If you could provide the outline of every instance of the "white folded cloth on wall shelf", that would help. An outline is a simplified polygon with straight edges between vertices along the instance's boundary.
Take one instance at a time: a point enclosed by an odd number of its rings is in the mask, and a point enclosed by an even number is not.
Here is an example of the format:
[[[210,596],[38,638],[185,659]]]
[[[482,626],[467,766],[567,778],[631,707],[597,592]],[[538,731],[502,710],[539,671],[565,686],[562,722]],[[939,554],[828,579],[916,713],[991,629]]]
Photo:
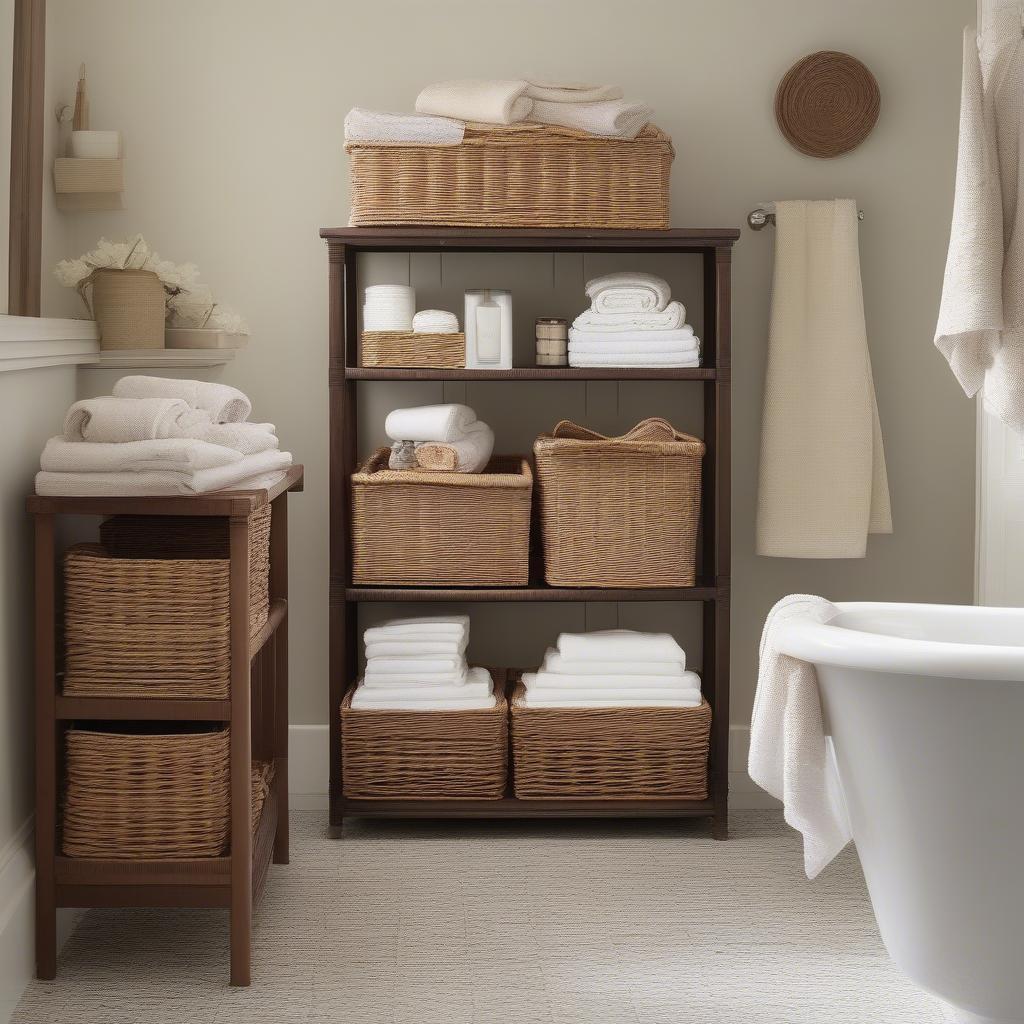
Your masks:
[[[587,660],[567,658],[554,649],[549,648],[540,669],[545,672],[562,674],[569,676],[632,675],[657,678],[662,677],[682,677],[685,672],[685,664],[681,661],[627,661]]]
[[[576,352],[570,347],[568,358],[569,365],[575,367],[594,367],[607,366],[611,367],[694,368],[701,366],[699,353],[691,350],[679,350],[663,353],[638,353],[626,352],[614,354],[606,354],[587,352]]]
[[[385,422],[385,433],[394,441],[406,440],[416,442],[438,441],[445,442],[459,440],[465,436],[467,428],[478,419],[475,411],[467,406],[458,404],[435,405],[396,409],[389,413]]]
[[[554,103],[593,103],[602,101],[622,99],[623,93],[621,86],[571,82],[563,82],[542,78],[530,78],[527,82],[526,96],[532,99]]]
[[[529,84],[523,80],[458,79],[434,83],[424,88],[417,97],[415,107],[418,112],[454,118],[464,121],[497,124],[510,124],[526,119],[533,107],[533,101],[525,95]]]
[[[579,634],[561,633],[557,641],[558,651],[564,658],[573,660],[631,662],[638,668],[640,662],[647,660],[658,662],[672,661],[685,667],[686,658],[685,653],[674,637],[666,633],[647,633],[623,629],[614,629]]]
[[[677,301],[670,301],[662,311],[603,313],[589,308],[580,313],[571,325],[578,330],[594,333],[633,331],[658,332],[684,329],[693,332],[693,328],[686,325],[686,310],[684,305]]]
[[[461,473],[481,473],[491,459],[495,442],[494,431],[486,424],[478,421],[467,426],[463,438],[445,442],[416,442],[415,449],[417,461],[422,468],[434,471],[451,471]]]
[[[848,843],[852,834],[836,763],[825,733],[815,666],[781,653],[776,646],[776,634],[789,621],[802,619],[825,623],[838,613],[834,605],[819,596],[791,595],[780,600],[768,614],[760,642],[758,679],[751,724],[748,770],[753,781],[783,803],[785,821],[803,834],[805,871],[809,878],[815,877]]]
[[[140,399],[105,396],[77,401],[69,408],[63,423],[63,437],[69,441],[87,441],[99,443],[118,443],[187,436],[206,429],[210,423],[209,414],[192,408],[184,400],[173,398],[154,398]]]
[[[670,287],[665,280],[655,275],[639,272],[618,272],[597,277],[587,282],[585,290],[594,310],[600,313],[630,313],[661,312],[665,310],[671,297]]]
[[[455,673],[463,669],[463,659],[454,656],[450,657],[446,656],[396,657],[375,657],[367,662],[366,676],[405,674],[409,675],[426,676],[441,673]]]
[[[465,125],[460,121],[428,114],[409,114],[374,111],[354,106],[347,114],[344,121],[344,137],[346,142],[364,142],[400,145],[418,144],[427,145],[458,145],[463,142]]]
[[[633,140],[653,118],[653,109],[644,103],[631,103],[621,99],[594,102],[575,103],[534,100],[528,120],[569,128],[599,137]]]
[[[440,334],[458,333],[459,329],[458,317],[452,312],[444,310],[429,309],[416,312],[412,322],[412,329],[414,333]]]
[[[141,375],[128,375],[117,381],[112,390],[113,396],[119,398],[150,398],[181,399],[193,408],[207,411],[214,422],[237,422],[246,420],[251,412],[251,402],[243,392],[226,384],[194,380],[182,380]]]
[[[453,616],[433,616],[406,618],[389,620],[364,630],[364,642],[369,643],[384,640],[410,638],[414,639],[447,636],[461,637],[467,634],[469,627],[469,615],[455,615]]]
[[[385,640],[373,641],[365,645],[365,654],[368,659],[382,657],[404,657],[417,658],[443,656],[457,656],[465,652],[468,638],[464,636],[460,638],[425,640],[406,639],[402,640]]]
[[[42,471],[63,473],[86,472],[112,472],[166,470],[190,474],[198,470],[208,469],[240,462],[243,457],[237,450],[195,439],[179,438],[166,438],[117,443],[99,443],[83,441],[69,441],[57,435],[47,441],[40,458],[40,467]]]

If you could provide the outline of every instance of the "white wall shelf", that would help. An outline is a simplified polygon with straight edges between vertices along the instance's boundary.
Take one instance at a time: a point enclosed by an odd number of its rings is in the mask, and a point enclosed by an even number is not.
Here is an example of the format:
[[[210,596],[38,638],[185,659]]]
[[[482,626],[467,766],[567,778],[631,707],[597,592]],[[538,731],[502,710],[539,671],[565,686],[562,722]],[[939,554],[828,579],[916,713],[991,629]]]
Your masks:
[[[83,364],[85,368],[141,369],[184,369],[207,368],[223,365],[234,359],[236,349],[142,349],[140,350],[110,350],[97,352],[96,356]]]

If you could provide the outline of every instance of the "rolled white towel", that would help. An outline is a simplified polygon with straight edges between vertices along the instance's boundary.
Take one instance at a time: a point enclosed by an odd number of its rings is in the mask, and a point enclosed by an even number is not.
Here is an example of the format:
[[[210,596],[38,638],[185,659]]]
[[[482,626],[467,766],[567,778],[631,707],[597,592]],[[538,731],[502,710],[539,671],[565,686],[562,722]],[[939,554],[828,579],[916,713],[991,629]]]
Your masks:
[[[587,103],[550,102],[535,99],[529,117],[531,121],[550,124],[577,130],[599,137],[633,140],[650,122],[653,116],[653,109],[644,103],[630,103],[621,99]]]
[[[646,678],[650,677],[651,681],[668,678],[683,678],[686,670],[684,661],[613,661],[572,659],[564,657],[554,649],[548,649],[541,667],[544,672],[573,676],[611,675],[618,676],[632,675]]]
[[[452,471],[465,474],[482,472],[490,460],[494,449],[495,437],[492,429],[486,424],[478,421],[466,427],[464,438],[447,442],[420,442],[415,445],[417,461],[422,468],[434,471]]]
[[[576,352],[570,349],[568,356],[569,365],[575,367],[610,367],[637,368],[641,367],[660,368],[698,368],[701,362],[699,352],[691,350],[681,350],[663,353],[613,353],[605,354],[586,352]]]
[[[176,398],[185,401],[193,408],[207,411],[215,423],[246,421],[251,412],[251,401],[242,391],[225,384],[194,380],[182,380],[141,375],[128,375],[117,381],[111,391],[114,396],[120,398]]]
[[[415,107],[418,112],[454,118],[464,121],[500,124],[510,124],[527,119],[533,107],[533,101],[525,95],[528,85],[525,80],[500,80],[460,79],[434,83],[424,88],[417,97]]]
[[[530,78],[527,84],[526,96],[536,101],[544,101],[554,103],[590,103],[621,99],[623,95],[622,87],[613,85],[600,85],[577,82],[563,82],[542,78]]]
[[[478,420],[475,411],[465,405],[453,404],[445,404],[397,409],[388,414],[385,423],[385,433],[394,441],[437,441],[446,442],[458,440],[465,436],[466,428]]]
[[[647,660],[659,662],[670,661],[685,664],[685,652],[671,635],[664,633],[647,633],[622,629],[615,629],[580,634],[566,633],[560,634],[557,643],[559,653],[566,659],[592,661],[631,661],[639,669],[642,662]]]
[[[99,443],[83,441],[68,441],[58,435],[47,440],[40,459],[40,469],[49,472],[135,472],[154,470],[167,470],[190,474],[196,471],[228,465],[241,461],[243,457],[237,450],[195,439],[167,438],[117,443]]]
[[[651,274],[639,272],[620,272],[600,276],[587,282],[585,291],[595,311],[601,313],[630,313],[661,312],[665,310],[671,297],[670,287],[664,279]]]
[[[205,431],[210,425],[210,413],[193,409],[181,398],[121,398],[106,396],[74,402],[66,414],[63,426],[63,437],[69,441],[87,441],[101,443],[118,443],[189,436]]]
[[[464,653],[467,645],[467,637],[443,639],[430,641],[418,640],[382,640],[371,642],[365,645],[365,655],[368,660],[383,657],[416,657],[457,656]]]
[[[461,121],[425,114],[408,114],[374,111],[363,108],[353,107],[344,119],[344,137],[346,142],[367,142],[398,145],[418,144],[429,145],[459,145],[463,142],[465,126]]]
[[[364,633],[364,642],[369,643],[384,640],[408,638],[418,639],[423,638],[428,639],[442,636],[447,637],[453,636],[460,638],[467,634],[469,627],[469,615],[455,615],[453,616],[433,616],[404,618],[385,621],[377,626],[368,628]]]
[[[434,334],[459,333],[459,323],[455,314],[449,311],[431,309],[417,312],[413,317],[412,326],[413,333],[430,333]]]
[[[633,331],[646,331],[651,332],[688,330],[692,333],[693,329],[686,324],[686,308],[681,302],[672,301],[661,311],[639,312],[602,313],[590,308],[580,313],[573,322],[573,328],[591,333],[615,333]]]

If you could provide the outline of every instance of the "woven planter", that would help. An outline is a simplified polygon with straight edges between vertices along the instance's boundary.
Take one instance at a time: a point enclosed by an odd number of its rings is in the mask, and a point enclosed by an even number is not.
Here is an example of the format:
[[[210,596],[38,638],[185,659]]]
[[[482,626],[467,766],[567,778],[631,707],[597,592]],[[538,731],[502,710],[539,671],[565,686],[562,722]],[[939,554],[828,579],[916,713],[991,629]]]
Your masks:
[[[352,576],[354,585],[522,586],[528,582],[531,495],[533,478],[526,458],[497,455],[482,474],[387,470],[389,449],[379,449],[352,479]]]
[[[93,271],[90,281],[92,286],[91,305],[100,333],[100,345],[102,350],[147,349],[160,349],[164,347],[164,334],[166,311],[166,294],[158,277],[154,272],[137,270],[100,270]]]
[[[528,708],[521,705],[526,689],[518,682],[510,702],[514,791],[517,798],[570,799],[707,799],[707,775],[711,709],[705,700],[698,708]]]
[[[645,588],[694,586],[696,575],[696,541],[700,517],[701,465],[705,447],[701,440],[675,431],[664,419],[645,420],[623,437],[608,438],[564,420],[551,435],[540,435],[534,445],[546,580],[551,585],[568,587]]]
[[[634,140],[605,139],[547,125],[525,123],[508,126],[467,125],[464,142],[457,146],[346,144],[351,159],[351,225],[434,225],[498,227],[578,227],[632,229],[666,229],[669,225],[669,182],[674,151],[669,136],[650,125]]]
[[[363,332],[361,339],[361,365],[365,367],[420,368],[460,368],[465,366],[465,333],[435,334],[408,332]]]
[[[350,799],[387,800],[414,799],[501,799],[506,791],[508,751],[508,706],[503,692],[505,676],[504,670],[491,670],[495,680],[496,705],[493,709],[405,711],[391,710],[355,710],[350,706],[354,688],[345,695],[340,709],[342,738],[343,794]]]
[[[116,728],[70,728],[66,734],[66,771],[62,839],[62,852],[68,857],[139,860],[214,857],[228,852],[230,832],[229,732],[226,728],[158,723],[151,732],[137,725],[128,733],[121,724]],[[257,826],[273,776],[273,765],[254,762],[251,773],[252,813],[253,829]]]

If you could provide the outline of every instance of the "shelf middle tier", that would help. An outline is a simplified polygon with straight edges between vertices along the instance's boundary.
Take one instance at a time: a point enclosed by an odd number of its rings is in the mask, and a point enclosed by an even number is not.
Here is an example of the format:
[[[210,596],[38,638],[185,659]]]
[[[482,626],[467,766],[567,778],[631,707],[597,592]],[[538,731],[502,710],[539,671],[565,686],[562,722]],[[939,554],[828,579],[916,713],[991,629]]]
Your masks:
[[[344,369],[344,376],[354,380],[474,381],[481,380],[600,380],[617,381],[650,380],[715,381],[719,372],[712,367],[684,368],[556,367],[516,367],[509,369],[348,367]]]
[[[713,601],[724,595],[725,591],[708,584],[682,588],[655,588],[635,589],[613,588],[568,588],[544,586],[513,587],[509,588],[467,587],[442,588],[369,586],[336,587],[332,585],[332,595],[343,591],[345,600],[356,602],[496,602],[648,602]]]

